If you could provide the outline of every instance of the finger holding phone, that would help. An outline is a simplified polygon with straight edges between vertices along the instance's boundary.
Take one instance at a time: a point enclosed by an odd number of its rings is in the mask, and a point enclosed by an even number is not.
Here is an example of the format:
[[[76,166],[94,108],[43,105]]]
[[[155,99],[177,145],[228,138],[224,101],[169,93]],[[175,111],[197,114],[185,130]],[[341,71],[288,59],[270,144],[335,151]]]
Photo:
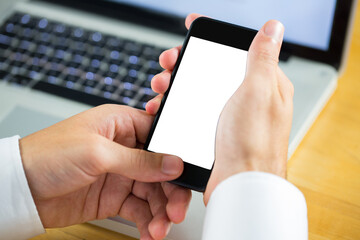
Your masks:
[[[143,111],[125,106],[115,105],[102,105],[76,115],[47,128],[20,139],[19,144],[23,167],[32,198],[30,202],[35,204],[42,226],[46,228],[62,227],[93,220],[103,219],[119,215],[123,218],[136,223],[142,239],[163,239],[169,231],[172,223],[179,223],[184,220],[191,197],[191,191],[166,182],[175,178],[182,173],[182,160],[174,156],[150,153],[140,149],[144,142],[153,121],[153,117]]]
[[[240,87],[235,92],[226,104],[221,114],[216,131],[215,164],[205,192],[204,199],[206,205],[211,195],[217,185],[227,178],[237,173],[247,171],[259,171],[272,173],[286,178],[287,149],[292,117],[292,111],[293,85],[278,66],[278,59],[284,31],[282,24],[276,21],[268,21],[259,31],[253,41],[248,52],[245,77]],[[170,74],[180,53],[180,46],[164,52],[160,57],[160,63],[166,70],[153,78],[152,89],[161,95],[149,102],[147,106],[148,113],[154,114],[160,106],[161,98],[170,83]],[[201,15],[193,14],[188,16],[186,23],[187,27]],[[187,87],[192,89],[192,84]]]

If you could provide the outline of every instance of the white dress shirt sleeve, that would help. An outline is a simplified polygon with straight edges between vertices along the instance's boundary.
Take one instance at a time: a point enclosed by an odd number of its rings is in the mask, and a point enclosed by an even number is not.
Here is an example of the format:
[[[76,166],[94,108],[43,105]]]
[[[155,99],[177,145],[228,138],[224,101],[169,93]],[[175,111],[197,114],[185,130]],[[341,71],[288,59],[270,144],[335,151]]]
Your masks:
[[[203,231],[203,240],[232,239],[257,240],[263,239],[272,240],[308,240],[307,209],[305,199],[302,193],[293,185],[289,182],[275,175],[261,172],[245,172],[233,176],[225,180],[217,186],[210,198],[207,208]]]
[[[32,237],[45,232],[43,227],[34,202],[29,188],[23,167],[19,147],[19,136],[15,136],[10,138],[0,139],[0,238],[8,240],[25,239]]]

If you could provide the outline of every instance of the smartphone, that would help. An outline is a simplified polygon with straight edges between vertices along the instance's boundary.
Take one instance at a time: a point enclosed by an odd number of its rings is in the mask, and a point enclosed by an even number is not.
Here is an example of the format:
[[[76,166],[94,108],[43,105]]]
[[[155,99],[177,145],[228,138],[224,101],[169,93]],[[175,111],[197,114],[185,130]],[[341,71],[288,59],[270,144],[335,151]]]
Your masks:
[[[248,49],[257,31],[204,17],[200,17],[193,22],[189,30],[171,77],[169,89],[165,93],[144,147],[148,151],[177,155],[184,160],[184,170],[181,177],[171,182],[197,191],[204,191],[211,173],[215,158],[215,139],[218,120],[223,107],[242,82],[245,74]]]

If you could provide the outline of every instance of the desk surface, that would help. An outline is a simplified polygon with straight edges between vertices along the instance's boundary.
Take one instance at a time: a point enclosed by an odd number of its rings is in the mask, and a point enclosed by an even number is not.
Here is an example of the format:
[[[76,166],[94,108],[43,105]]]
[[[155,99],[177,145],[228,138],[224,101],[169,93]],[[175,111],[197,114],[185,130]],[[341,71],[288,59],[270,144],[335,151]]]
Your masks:
[[[337,239],[360,240],[360,3],[357,12],[347,68],[343,76],[339,79],[338,86],[336,91],[288,163],[288,180],[296,185],[305,195],[308,207],[309,233],[309,239],[314,240]],[[61,229],[48,229],[47,233],[34,238],[32,240],[46,240],[64,239],[75,240],[116,239],[127,240],[131,238],[88,224],[81,224]]]

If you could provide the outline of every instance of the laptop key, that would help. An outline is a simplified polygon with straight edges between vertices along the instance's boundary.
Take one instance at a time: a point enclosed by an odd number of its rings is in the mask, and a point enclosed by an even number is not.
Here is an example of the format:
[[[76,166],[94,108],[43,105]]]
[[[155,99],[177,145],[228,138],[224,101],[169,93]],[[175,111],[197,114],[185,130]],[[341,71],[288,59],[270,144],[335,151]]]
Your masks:
[[[8,78],[8,82],[13,84],[26,86],[27,85],[33,80],[29,77],[28,77],[21,75],[12,75]]]
[[[68,37],[70,35],[70,31],[71,31],[70,27],[65,25],[66,24],[58,23],[54,25],[54,33],[59,36],[66,37]]]
[[[149,62],[148,60],[145,64],[145,68],[146,67],[150,69],[154,69],[160,71],[162,71],[163,70],[159,63],[157,61],[151,60]]]
[[[100,60],[100,61],[104,59],[105,55],[105,50],[102,48],[97,46],[95,47],[94,47],[88,52],[90,56],[88,56],[92,59],[96,59]]]
[[[51,32],[52,28],[52,26],[46,18],[43,18],[41,19],[37,22],[36,29],[42,32]]]
[[[59,77],[61,74],[61,72],[59,71],[54,70],[50,70],[45,74],[49,76]]]
[[[10,47],[12,39],[13,38],[3,34],[0,34],[0,48],[6,49]]]
[[[9,73],[5,71],[1,71],[0,69],[0,80],[3,80],[8,74]]]
[[[113,85],[104,85],[102,89],[104,92],[108,92],[113,93],[117,90],[117,87]]]
[[[139,64],[129,64],[128,67],[130,70],[129,71],[133,70],[132,69],[136,71],[140,70],[143,66]]]
[[[114,79],[119,77],[119,74],[116,72],[109,72],[105,74],[106,76]]]
[[[88,87],[95,88],[98,84],[99,83],[95,80],[87,80],[85,81],[84,81],[82,85],[86,87]]]
[[[73,40],[85,42],[88,37],[89,33],[83,29],[78,27],[73,29],[72,28],[71,36],[70,36]]]
[[[106,43],[106,47],[112,50],[115,50],[122,51],[124,47],[125,41],[115,37],[108,37]]]
[[[20,23],[20,21],[21,17],[25,14],[20,13],[16,13],[12,15],[9,19],[10,22],[19,23]]]
[[[58,37],[60,38],[55,38],[52,43],[51,45],[55,47],[54,48],[63,50],[67,50],[68,49],[70,44],[70,40],[68,38],[62,37]]]
[[[134,97],[136,94],[136,92],[132,90],[126,90],[122,91],[120,95],[124,97],[133,98],[134,98]]]
[[[0,54],[0,63],[4,62],[8,59]]]
[[[69,62],[67,65],[67,66],[75,68],[79,68],[81,64],[79,63],[73,62]]]
[[[143,87],[147,88],[151,88],[151,80],[146,80],[140,85]]]
[[[105,41],[105,37],[101,34],[103,33],[97,32],[93,32],[95,33],[90,34],[89,41],[90,39],[91,44],[96,45],[94,46],[102,47],[104,46],[106,42]]]
[[[142,50],[142,45],[135,42],[133,42],[127,41],[129,42],[125,43],[124,47],[124,51],[129,54],[132,55],[140,55],[140,54]]]
[[[151,68],[149,69],[145,72],[149,75],[155,75],[161,72],[161,70],[153,69]]]
[[[62,62],[62,58],[50,57],[48,59],[49,62],[56,63],[61,63]]]
[[[24,26],[27,26],[34,27],[36,24],[34,20],[29,14],[24,14],[26,15],[21,16],[20,20],[20,24]]]
[[[141,101],[137,103],[134,107],[142,110],[145,110],[145,107],[147,102],[141,102]]]
[[[50,45],[53,37],[52,36],[50,33],[44,32],[42,33],[41,33],[36,37],[35,41],[42,44],[46,45]]]
[[[38,33],[34,30],[28,27],[27,28],[23,28],[21,32],[19,34],[20,38],[24,40],[32,41],[35,37],[37,34]]]
[[[135,83],[137,80],[138,79],[133,77],[127,76],[124,78],[123,77],[123,82]]]
[[[19,26],[11,22],[7,21],[1,28],[0,33],[3,33],[11,37],[14,37],[16,35],[19,28]]]
[[[39,72],[43,70],[43,67],[35,65],[33,65],[28,68],[30,71],[34,71]]]
[[[45,55],[49,52],[51,48],[45,45],[41,44],[39,45],[38,45],[35,51],[35,53]]]
[[[145,102],[147,102],[153,98],[154,98],[154,95],[152,95],[144,94],[140,99],[140,101]]]
[[[22,67],[25,63],[21,61],[13,61],[9,64],[12,66],[17,67]]]
[[[74,52],[86,52],[87,50],[87,46],[85,42],[77,41],[72,41],[70,45],[69,44],[70,49]],[[83,56],[85,54],[79,54]]]
[[[67,81],[70,81],[74,83],[78,81],[80,78],[78,76],[72,75],[68,75],[64,78],[66,82]]]
[[[146,59],[156,61],[158,61],[159,57],[159,56],[163,51],[163,49],[155,48],[157,47],[149,46],[148,45],[144,48],[143,53],[143,55]]]

